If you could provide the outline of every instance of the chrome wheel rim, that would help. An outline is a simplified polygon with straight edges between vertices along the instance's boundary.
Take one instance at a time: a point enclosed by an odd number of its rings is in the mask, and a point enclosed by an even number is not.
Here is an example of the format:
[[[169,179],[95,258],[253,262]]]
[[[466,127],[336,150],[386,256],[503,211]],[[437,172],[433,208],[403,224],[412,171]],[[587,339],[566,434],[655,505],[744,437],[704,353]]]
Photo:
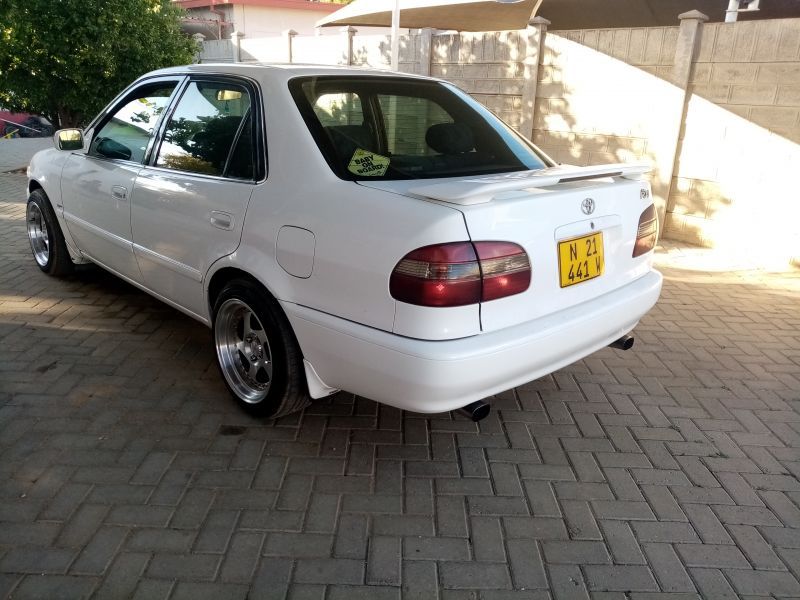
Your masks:
[[[214,326],[215,347],[223,375],[238,397],[248,404],[256,404],[264,400],[271,385],[273,370],[269,340],[261,322],[253,310],[244,302],[235,298],[225,301],[219,309]]]
[[[40,207],[36,203],[32,202],[27,205],[27,230],[33,254],[37,263],[40,267],[46,267],[49,261],[49,233]]]

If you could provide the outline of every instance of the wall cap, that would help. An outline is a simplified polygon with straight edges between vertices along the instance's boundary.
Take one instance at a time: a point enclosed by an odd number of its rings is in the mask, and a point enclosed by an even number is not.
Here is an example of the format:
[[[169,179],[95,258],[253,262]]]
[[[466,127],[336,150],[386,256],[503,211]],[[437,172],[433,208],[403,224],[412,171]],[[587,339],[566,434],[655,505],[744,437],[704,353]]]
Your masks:
[[[692,10],[678,15],[679,20],[695,20],[705,22],[709,20],[709,17],[703,13],[697,10]]]
[[[537,26],[542,25],[547,26],[551,25],[551,21],[541,16],[537,16],[529,20],[529,26]]]

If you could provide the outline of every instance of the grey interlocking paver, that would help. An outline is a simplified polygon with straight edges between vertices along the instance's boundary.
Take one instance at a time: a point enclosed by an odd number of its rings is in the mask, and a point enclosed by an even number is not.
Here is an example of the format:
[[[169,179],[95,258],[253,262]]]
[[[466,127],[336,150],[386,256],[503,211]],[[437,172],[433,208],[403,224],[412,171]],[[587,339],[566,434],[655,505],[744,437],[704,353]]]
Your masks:
[[[743,598],[800,596],[800,274],[695,269],[691,257],[707,261],[718,255],[666,244],[658,256],[667,276],[661,302],[637,329],[637,345],[632,353],[605,350],[549,376],[496,396],[492,416],[478,425],[459,414],[419,416],[343,394],[315,403],[302,414],[271,422],[251,419],[231,404],[216,372],[208,330],[97,269],[85,268],[66,280],[48,279],[33,266],[24,232],[24,176],[0,173],[0,597],[97,598],[403,598],[430,600]]]

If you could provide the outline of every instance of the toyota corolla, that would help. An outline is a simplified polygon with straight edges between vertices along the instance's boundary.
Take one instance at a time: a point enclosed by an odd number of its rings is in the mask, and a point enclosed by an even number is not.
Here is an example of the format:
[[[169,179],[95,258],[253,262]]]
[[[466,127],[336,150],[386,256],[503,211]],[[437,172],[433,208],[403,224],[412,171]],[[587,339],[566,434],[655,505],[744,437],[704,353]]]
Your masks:
[[[427,413],[454,410],[549,373],[609,345],[630,346],[629,332],[658,299],[662,278],[651,266],[658,224],[643,165],[559,166],[467,94],[445,81],[394,73],[331,67],[203,64],[151,72],[133,83],[84,129],[60,130],[54,137],[56,147],[36,154],[29,168],[27,229],[35,261],[48,275],[65,275],[78,263],[93,262],[210,327],[221,374],[235,400],[257,414],[275,417],[303,408],[309,400],[344,390],[404,409]]]

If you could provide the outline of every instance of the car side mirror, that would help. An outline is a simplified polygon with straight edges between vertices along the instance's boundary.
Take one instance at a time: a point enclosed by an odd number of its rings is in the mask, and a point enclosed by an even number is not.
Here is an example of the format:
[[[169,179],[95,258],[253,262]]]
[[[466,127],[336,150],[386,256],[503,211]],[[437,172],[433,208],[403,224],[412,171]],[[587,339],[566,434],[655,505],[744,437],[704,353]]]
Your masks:
[[[57,131],[54,135],[54,140],[56,148],[63,151],[81,150],[83,148],[84,144],[83,132],[79,129],[63,129]]]

